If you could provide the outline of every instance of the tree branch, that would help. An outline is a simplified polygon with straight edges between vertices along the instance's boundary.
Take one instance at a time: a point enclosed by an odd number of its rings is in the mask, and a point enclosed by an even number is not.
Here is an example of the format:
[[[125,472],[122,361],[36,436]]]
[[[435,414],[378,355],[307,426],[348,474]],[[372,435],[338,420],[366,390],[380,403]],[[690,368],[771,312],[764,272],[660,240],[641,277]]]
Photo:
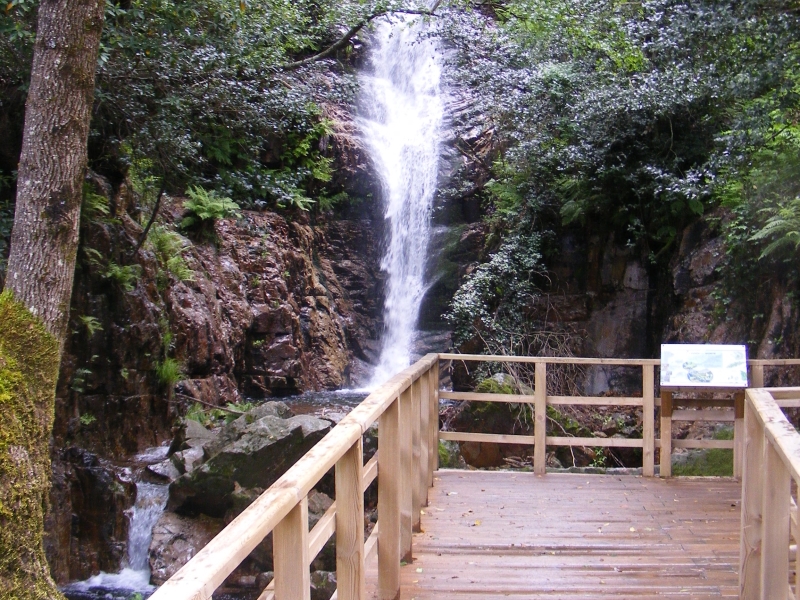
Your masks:
[[[152,213],[148,222],[134,249],[133,254],[135,256],[141,248],[144,243],[151,228],[157,216],[160,206],[161,201],[166,189],[166,177],[163,177],[161,187],[157,196]]]
[[[286,64],[281,67],[281,70],[286,71],[294,70],[308,65],[328,57],[346,46],[355,35],[368,24],[372,21],[388,14],[403,14],[433,16],[437,16],[434,12],[441,2],[441,0],[436,2],[431,10],[390,10],[376,12],[368,16],[352,27],[336,42],[318,54],[308,57],[304,59]]]

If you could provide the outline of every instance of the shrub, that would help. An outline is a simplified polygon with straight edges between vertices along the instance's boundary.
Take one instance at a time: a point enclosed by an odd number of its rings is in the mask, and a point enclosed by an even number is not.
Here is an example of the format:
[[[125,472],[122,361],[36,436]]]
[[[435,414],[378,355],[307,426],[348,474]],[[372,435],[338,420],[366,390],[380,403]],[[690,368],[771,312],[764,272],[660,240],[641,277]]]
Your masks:
[[[216,220],[221,219],[240,216],[240,208],[234,201],[227,197],[219,197],[215,191],[210,191],[197,187],[190,187],[186,192],[190,199],[184,202],[186,213],[181,222],[181,228],[186,230],[211,228]]]

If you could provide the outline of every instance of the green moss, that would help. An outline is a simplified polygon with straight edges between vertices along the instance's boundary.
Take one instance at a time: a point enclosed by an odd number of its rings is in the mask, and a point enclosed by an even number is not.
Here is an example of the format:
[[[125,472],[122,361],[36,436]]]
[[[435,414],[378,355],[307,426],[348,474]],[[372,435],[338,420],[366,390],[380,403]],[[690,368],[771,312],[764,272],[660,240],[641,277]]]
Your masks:
[[[51,579],[43,548],[43,525],[50,485],[49,441],[54,417],[54,397],[59,365],[59,343],[23,305],[15,301],[9,291],[0,295],[0,599],[49,599],[61,597]]]
[[[733,451],[729,449],[707,449],[691,454],[685,462],[674,463],[672,471],[674,476],[733,476]],[[730,427],[716,432],[712,438],[719,440],[733,440],[733,431]]]
[[[498,382],[495,378],[490,377],[481,381],[474,390],[477,392],[482,393],[505,394],[514,394],[515,390],[511,384],[506,382],[502,383]]]

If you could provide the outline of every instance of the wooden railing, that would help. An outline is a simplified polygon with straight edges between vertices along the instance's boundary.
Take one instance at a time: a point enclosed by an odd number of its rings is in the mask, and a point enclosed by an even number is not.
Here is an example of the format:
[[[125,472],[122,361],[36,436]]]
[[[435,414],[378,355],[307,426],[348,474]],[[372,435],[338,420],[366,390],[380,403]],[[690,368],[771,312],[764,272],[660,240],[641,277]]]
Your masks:
[[[671,433],[671,421],[693,416],[674,409],[673,404],[692,402],[677,400],[667,406],[655,394],[655,369],[659,360],[487,356],[483,355],[430,354],[379,387],[182,568],[151,596],[152,600],[206,600],[271,532],[273,536],[274,579],[261,594],[258,600],[308,600],[310,596],[309,566],[331,537],[336,535],[337,600],[365,598],[365,562],[377,551],[378,569],[378,597],[383,600],[399,598],[401,561],[412,558],[412,531],[419,530],[421,508],[427,504],[427,493],[438,465],[438,440],[483,441],[534,445],[534,471],[545,473],[546,446],[634,447],[643,449],[643,475],[654,476],[655,449],[678,447]],[[534,436],[439,432],[439,399],[531,403],[534,417]],[[547,405],[619,406],[643,408],[643,437],[639,439],[558,437],[546,435],[546,411]],[[535,376],[533,395],[485,394],[439,391],[440,361],[534,362]],[[560,364],[564,365],[639,367],[642,373],[642,397],[555,396],[547,394],[547,367]],[[312,529],[308,527],[308,494],[331,469],[335,468],[335,502]],[[365,542],[364,492],[378,476],[378,522]],[[742,558],[749,571],[755,569],[760,539],[772,540],[782,525],[761,524],[750,551]],[[379,425],[378,453],[364,465],[363,434],[377,420]],[[754,381],[763,383],[763,367],[800,363],[796,361],[750,361]],[[786,406],[800,406],[800,388],[786,388],[777,395]],[[798,481],[800,442],[794,454],[778,450],[791,458],[789,474]],[[734,420],[739,417],[696,411],[700,420]],[[661,406],[661,440],[655,438],[655,410]],[[763,439],[772,440],[774,427],[762,418]],[[732,447],[733,441],[705,441],[700,447],[719,446]],[[758,571],[758,581],[776,572],[771,565]],[[755,475],[750,476],[751,496],[760,491]],[[752,515],[759,514],[761,503],[752,500]],[[750,466],[759,452],[748,446]],[[778,469],[774,458],[767,465],[769,475]],[[783,494],[785,477],[780,474],[777,485]],[[753,401],[748,391],[747,410],[754,412]],[[751,415],[748,426],[743,420],[742,427],[758,427]],[[765,390],[754,396],[766,403]],[[748,428],[748,440],[757,438]]]
[[[741,600],[755,600],[800,599],[800,579],[796,574],[800,569],[800,563],[795,564],[795,590],[790,587],[790,562],[792,552],[796,562],[800,557],[796,547],[799,539],[796,490],[800,480],[800,436],[783,413],[782,408],[800,406],[800,388],[787,388],[761,389],[747,389],[745,404],[745,436],[741,514],[740,595]]]
[[[642,448],[642,472],[644,476],[655,476],[655,451],[660,448],[660,475],[665,478],[671,475],[672,452],[673,448],[730,449],[734,451],[734,476],[741,477],[744,430],[744,390],[739,391],[727,398],[708,399],[688,398],[676,398],[671,391],[661,391],[659,398],[655,396],[655,367],[660,366],[660,359],[649,359],[572,358],[438,354],[441,360],[472,362],[526,363],[535,365],[533,394],[521,395],[440,391],[440,398],[461,401],[473,401],[527,403],[532,406],[534,417],[534,436],[452,432],[441,432],[439,438],[452,441],[534,445],[534,473],[545,474],[547,447],[572,446],[626,448]],[[546,432],[546,407],[559,405],[636,407],[642,409],[642,438],[613,438],[548,436]],[[641,368],[642,397],[584,396],[570,396],[548,395],[548,365],[590,366]],[[672,439],[672,421],[731,422],[734,426],[733,440],[714,440]],[[748,360],[752,385],[764,385],[764,368],[800,365],[799,359]],[[655,409],[659,409],[659,436],[655,436]]]
[[[431,486],[438,459],[438,355],[430,354],[377,389],[183,567],[151,596],[152,600],[206,600],[269,533],[273,534],[274,579],[258,599],[306,600],[310,598],[309,565],[335,532],[336,538],[337,600],[361,599],[365,597],[365,560],[377,550],[379,571],[379,598],[387,600],[399,597],[401,559],[410,559],[412,530],[419,530],[420,509],[427,504],[427,489]],[[335,502],[310,532],[308,525],[308,493],[331,468],[335,468]],[[381,476],[378,483],[379,518],[369,539],[365,541],[364,492],[379,472]],[[378,454],[365,465],[363,461],[362,435],[377,420],[379,424]]]

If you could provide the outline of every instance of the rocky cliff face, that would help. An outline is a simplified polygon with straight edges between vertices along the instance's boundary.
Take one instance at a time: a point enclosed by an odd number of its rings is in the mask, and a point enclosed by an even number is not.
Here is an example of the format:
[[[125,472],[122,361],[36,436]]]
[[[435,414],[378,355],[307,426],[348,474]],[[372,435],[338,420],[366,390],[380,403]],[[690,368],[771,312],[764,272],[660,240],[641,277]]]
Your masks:
[[[71,311],[72,335],[66,345],[57,397],[55,447],[68,450],[55,453],[49,552],[57,581],[85,577],[100,570],[114,570],[124,552],[126,500],[113,494],[120,481],[113,468],[85,467],[84,454],[116,461],[169,439],[176,416],[195,400],[218,406],[245,397],[261,398],[349,386],[357,366],[370,358],[380,323],[382,279],[379,270],[379,237],[367,211],[357,219],[312,221],[302,214],[293,219],[270,212],[244,212],[241,218],[216,222],[214,240],[184,239],[183,259],[192,272],[191,280],[181,281],[169,272],[147,244],[135,257],[130,254],[143,230],[128,213],[132,203],[124,185],[112,203],[112,217],[85,223]],[[89,519],[89,507],[98,503],[111,513],[102,521],[115,523],[110,533],[75,525]],[[175,198],[162,207],[162,222],[173,223],[181,218],[181,201]],[[158,372],[168,359],[175,359],[181,370],[177,384]],[[126,280],[117,275],[122,268],[132,275]]]

